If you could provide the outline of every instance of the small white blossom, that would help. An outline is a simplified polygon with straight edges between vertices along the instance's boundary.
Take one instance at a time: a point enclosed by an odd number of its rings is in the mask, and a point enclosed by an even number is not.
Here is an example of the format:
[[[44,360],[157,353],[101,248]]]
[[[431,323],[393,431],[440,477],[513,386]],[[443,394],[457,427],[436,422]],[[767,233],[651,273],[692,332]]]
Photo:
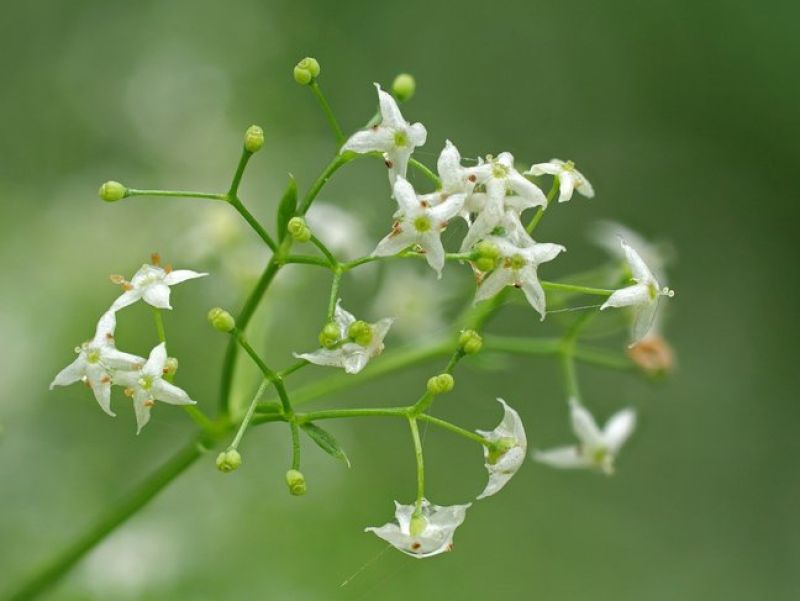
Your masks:
[[[559,181],[559,202],[565,202],[571,200],[574,189],[586,198],[593,198],[595,194],[593,187],[585,177],[576,169],[572,161],[562,161],[558,159],[551,159],[551,162],[535,164],[525,173],[536,176],[547,174],[557,177]]]
[[[662,288],[651,271],[636,251],[622,239],[620,239],[635,284],[615,291],[601,307],[601,311],[611,307],[620,307],[631,306],[635,308],[635,313],[631,336],[633,344],[644,338],[650,330],[654,322],[660,296],[672,297],[675,292],[666,287]]]
[[[166,343],[162,343],[152,349],[146,362],[141,368],[134,371],[124,372],[115,372],[113,379],[114,383],[126,387],[126,393],[132,396],[137,423],[137,435],[150,419],[150,410],[154,405],[156,400],[174,405],[187,405],[196,404],[185,391],[163,379],[167,358]]]
[[[519,216],[523,210],[538,206],[546,206],[547,200],[543,192],[534,184],[528,180],[515,169],[513,155],[504,151],[497,158],[489,157],[489,161],[474,168],[472,173],[476,175],[477,183],[485,185],[485,193],[475,193],[470,199],[470,203],[478,214],[463,241],[461,248],[462,253],[469,250],[473,245],[491,233],[503,220],[508,210],[512,210]]]
[[[489,480],[484,490],[476,499],[481,499],[493,495],[502,489],[521,466],[525,458],[527,450],[527,440],[525,431],[520,417],[516,411],[507,405],[503,399],[497,398],[498,402],[503,406],[504,416],[499,425],[492,431],[485,431],[477,430],[478,434],[498,445],[494,451],[484,446],[485,466],[489,473]]]
[[[382,152],[389,170],[390,185],[394,185],[397,176],[405,177],[410,156],[415,148],[424,144],[427,137],[426,128],[420,123],[409,124],[403,117],[396,102],[392,96],[381,89],[378,83],[374,83],[378,93],[381,118],[381,122],[366,130],[357,132],[350,137],[341,148],[341,152],[352,151],[360,154],[377,151]]]
[[[471,505],[438,506],[431,504],[424,498],[417,513],[415,505],[405,505],[395,502],[396,508],[395,516],[397,523],[390,522],[380,527],[368,527],[364,531],[370,531],[404,553],[416,558],[427,558],[453,549],[452,541],[455,529],[464,521],[466,511]]]
[[[576,399],[570,399],[570,408],[572,427],[580,442],[577,446],[560,447],[551,450],[534,452],[533,458],[537,461],[558,468],[596,468],[609,475],[613,473],[614,461],[621,448],[633,432],[636,421],[633,409],[625,409],[612,416],[601,431],[592,415]]]
[[[341,298],[336,305],[333,321],[339,329],[340,340],[344,341],[336,348],[332,349],[322,348],[310,353],[294,354],[295,358],[303,359],[317,365],[343,368],[346,373],[353,374],[359,373],[367,364],[369,360],[379,355],[384,349],[383,341],[394,319],[384,318],[373,324],[369,324],[369,334],[364,344],[351,340],[348,332],[356,320],[353,315],[341,307]]]
[[[116,416],[110,407],[110,399],[112,379],[115,370],[138,370],[144,362],[143,358],[119,351],[115,348],[114,335],[116,317],[114,311],[107,311],[99,320],[94,338],[77,348],[78,357],[58,374],[49,386],[51,390],[56,386],[65,386],[81,380],[91,388],[100,407],[109,415]]]
[[[400,207],[394,216],[395,222],[391,232],[381,240],[371,255],[376,256],[390,256],[398,253],[414,244],[420,246],[424,252],[428,263],[437,273],[439,279],[445,262],[445,253],[440,237],[449,220],[459,213],[464,203],[465,194],[446,195],[441,193],[418,196],[409,182],[404,177],[398,177],[394,185],[394,196]]]
[[[477,184],[480,177],[485,179],[486,175],[482,159],[477,166],[465,167],[461,165],[461,155],[457,148],[450,140],[446,140],[445,146],[441,152],[437,161],[437,171],[442,184],[441,191],[450,194],[456,194],[460,193],[471,194]]]
[[[483,280],[476,293],[475,302],[479,302],[493,297],[508,285],[513,285],[521,288],[531,306],[538,312],[544,321],[546,313],[546,297],[538,278],[538,266],[542,263],[553,260],[557,255],[566,250],[563,246],[551,243],[537,243],[528,238],[528,242],[518,245],[511,243],[507,239],[491,236],[485,239],[498,247],[501,255],[500,263],[496,269]]]
[[[112,304],[111,310],[116,311],[132,304],[141,299],[154,307],[164,309],[171,309],[170,302],[170,287],[185,281],[209,275],[189,270],[171,270],[171,268],[163,268],[158,265],[158,256],[154,255],[154,264],[145,264],[140,268],[129,282],[125,281],[121,276],[113,276],[112,280],[123,285],[124,292]]]

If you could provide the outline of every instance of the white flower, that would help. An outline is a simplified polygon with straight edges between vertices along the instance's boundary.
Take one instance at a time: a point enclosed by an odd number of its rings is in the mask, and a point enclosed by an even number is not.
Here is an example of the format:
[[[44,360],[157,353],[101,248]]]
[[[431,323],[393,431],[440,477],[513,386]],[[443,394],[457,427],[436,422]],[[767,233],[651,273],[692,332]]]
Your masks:
[[[390,522],[380,527],[369,527],[364,531],[370,531],[404,553],[416,558],[427,558],[453,549],[452,541],[455,529],[464,521],[466,511],[472,504],[448,506],[431,505],[427,500],[423,498],[419,512],[415,512],[415,505],[403,505],[397,502],[395,515],[397,523]]]
[[[633,409],[625,409],[612,416],[606,424],[604,429],[600,430],[591,414],[576,399],[570,399],[570,406],[572,427],[580,442],[577,446],[561,447],[546,451],[536,451],[532,458],[542,463],[558,468],[596,468],[609,475],[613,473],[614,461],[621,448],[634,430],[636,421]]]
[[[85,382],[92,390],[99,405],[109,415],[116,416],[110,407],[110,399],[113,371],[139,369],[144,362],[143,358],[119,351],[115,348],[114,335],[116,317],[114,311],[107,311],[99,320],[94,338],[77,348],[78,357],[58,374],[50,385],[50,389],[71,384],[80,380]]]
[[[170,291],[169,287],[185,281],[209,275],[189,270],[171,270],[171,268],[164,269],[158,265],[158,256],[154,255],[154,264],[145,264],[140,268],[129,282],[125,281],[121,276],[113,276],[113,281],[122,284],[125,292],[116,299],[112,305],[111,310],[115,311],[128,306],[142,299],[149,304],[157,308],[166,309],[171,309],[170,302]]]
[[[418,196],[409,182],[404,177],[398,177],[394,185],[394,196],[400,207],[394,216],[396,220],[390,233],[380,241],[371,255],[376,256],[390,256],[398,253],[414,244],[419,245],[424,251],[428,264],[436,271],[439,279],[445,262],[445,253],[440,237],[442,231],[447,225],[448,221],[458,214],[464,203],[465,194],[444,195],[440,193]]]
[[[538,266],[542,263],[553,260],[557,255],[566,250],[564,246],[551,243],[537,243],[530,240],[520,245],[516,245],[503,238],[491,236],[485,239],[492,244],[496,245],[500,252],[501,258],[498,266],[482,283],[476,293],[475,299],[476,303],[493,297],[508,285],[513,285],[521,288],[530,304],[540,315],[543,321],[546,314],[546,297],[538,278]]]
[[[382,119],[380,123],[366,130],[357,132],[350,137],[341,148],[341,152],[352,151],[361,154],[376,151],[382,152],[389,170],[390,185],[394,185],[397,176],[405,177],[409,160],[414,148],[425,144],[427,133],[426,128],[420,123],[409,124],[403,117],[396,102],[392,96],[381,89],[379,84],[375,83],[379,98],[380,111]]]
[[[504,400],[497,398],[498,402],[503,406],[504,416],[499,425],[491,432],[478,430],[477,433],[498,445],[493,451],[484,446],[485,466],[489,473],[489,480],[484,490],[476,499],[481,499],[493,495],[503,488],[520,467],[524,461],[527,450],[527,438],[522,422],[517,412],[506,404]]]
[[[341,307],[341,299],[338,299],[334,314],[334,322],[339,329],[340,345],[333,349],[321,348],[315,352],[299,354],[293,353],[296,358],[303,359],[317,365],[343,368],[346,373],[353,374],[359,373],[367,364],[369,360],[379,355],[384,349],[383,341],[393,321],[391,318],[384,318],[373,324],[367,324],[363,322],[357,322],[354,316]],[[361,340],[357,341],[351,339],[351,326],[358,323],[365,326],[356,336]]]
[[[174,405],[185,405],[196,404],[185,391],[163,379],[167,355],[165,343],[161,343],[152,350],[146,362],[141,368],[134,371],[124,372],[115,372],[113,379],[114,383],[127,387],[126,394],[132,396],[137,423],[137,435],[150,419],[150,410],[156,400]]]
[[[472,224],[462,243],[461,252],[467,251],[476,243],[492,232],[502,221],[508,210],[513,210],[518,217],[524,209],[540,206],[546,206],[547,200],[543,192],[534,184],[521,175],[515,168],[513,155],[505,151],[496,158],[489,157],[489,161],[474,168],[472,172],[477,178],[477,183],[484,185],[487,192],[473,195],[469,202],[477,208],[478,215]]]
[[[653,274],[637,252],[623,240],[619,239],[636,284],[615,291],[601,307],[601,311],[611,307],[620,307],[631,306],[635,307],[635,313],[631,336],[633,345],[646,336],[653,324],[660,297],[664,296],[672,297],[675,292],[666,287],[662,288]]]
[[[558,177],[559,183],[559,202],[569,201],[575,189],[582,195],[587,198],[593,198],[595,193],[593,188],[587,179],[576,169],[572,161],[565,162],[558,159],[551,159],[551,162],[535,164],[525,173],[536,176],[547,174]]]
[[[450,140],[446,140],[445,145],[439,156],[437,163],[437,170],[442,186],[442,191],[449,194],[465,193],[471,194],[478,182],[479,177],[486,178],[485,169],[482,168],[483,163],[482,159],[477,166],[465,167],[461,165],[461,157],[460,153]]]

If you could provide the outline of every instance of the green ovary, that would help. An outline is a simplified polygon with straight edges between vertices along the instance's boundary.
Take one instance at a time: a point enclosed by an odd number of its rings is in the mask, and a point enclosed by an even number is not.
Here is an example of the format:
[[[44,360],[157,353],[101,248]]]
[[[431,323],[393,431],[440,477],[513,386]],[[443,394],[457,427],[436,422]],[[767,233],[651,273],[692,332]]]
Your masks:
[[[432,229],[432,224],[430,218],[426,216],[422,215],[415,218],[413,222],[413,225],[416,231],[420,233],[426,233]]]

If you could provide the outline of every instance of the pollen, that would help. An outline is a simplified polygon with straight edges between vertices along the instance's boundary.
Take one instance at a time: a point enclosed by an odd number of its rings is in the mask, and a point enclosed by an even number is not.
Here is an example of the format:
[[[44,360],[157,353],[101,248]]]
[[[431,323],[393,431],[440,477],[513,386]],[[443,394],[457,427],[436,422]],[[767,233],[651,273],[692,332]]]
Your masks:
[[[161,262],[161,257],[159,253],[157,252],[152,252],[150,256],[150,260],[152,265],[155,266],[160,266]]]
[[[111,274],[109,277],[112,283],[119,285],[126,283],[125,279],[122,275],[118,274]]]
[[[100,381],[101,383],[106,384],[111,382],[111,378],[110,377],[106,375],[107,376],[102,377]]]
[[[421,548],[421,544],[419,542],[415,542],[411,545],[411,549],[416,552],[417,551]]]
[[[173,267],[171,263],[170,264],[166,264],[164,267],[164,270],[167,274],[172,272],[173,271]]]
[[[148,408],[152,407],[156,404],[155,403],[153,399],[148,399],[144,401],[143,405]]]
[[[124,394],[129,397],[133,397],[135,392],[133,388],[127,388],[124,390]]]

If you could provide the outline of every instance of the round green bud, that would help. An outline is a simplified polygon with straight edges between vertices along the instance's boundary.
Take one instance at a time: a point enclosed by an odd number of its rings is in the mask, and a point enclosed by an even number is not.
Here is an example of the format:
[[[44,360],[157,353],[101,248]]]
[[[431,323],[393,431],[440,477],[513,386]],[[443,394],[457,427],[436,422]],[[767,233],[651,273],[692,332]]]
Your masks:
[[[406,102],[415,94],[416,83],[414,78],[411,74],[403,73],[398,75],[397,75],[392,84],[392,93],[399,102]]]
[[[486,257],[478,257],[474,262],[475,267],[482,272],[486,273],[491,271],[495,269],[497,265],[497,260]]]
[[[321,346],[328,349],[334,348],[340,340],[340,329],[334,322],[328,322],[319,334],[319,341]]]
[[[228,473],[234,471],[240,467],[242,460],[240,453],[234,449],[229,449],[231,450],[224,451],[219,454],[216,460],[216,465],[218,469],[224,473]]]
[[[502,255],[498,246],[490,242],[484,240],[478,243],[475,248],[478,257],[483,257],[493,259],[497,259]]]
[[[261,149],[264,143],[264,132],[262,128],[256,125],[252,125],[245,131],[244,142],[244,147],[249,153],[254,153]]]
[[[295,241],[303,243],[309,241],[311,237],[311,231],[302,217],[292,217],[287,224],[287,231]]]
[[[168,357],[165,363],[164,370],[164,374],[168,376],[173,376],[177,372],[179,365],[178,359],[174,357]]]
[[[459,338],[459,344],[465,354],[474,354],[480,351],[482,346],[482,338],[476,331],[469,329],[462,332]]]
[[[299,470],[291,469],[286,472],[285,478],[290,494],[294,496],[301,496],[307,493],[307,489],[306,482],[303,474]]]
[[[121,183],[114,181],[108,181],[103,183],[99,189],[98,193],[101,199],[107,202],[113,202],[118,201],[126,197],[128,194],[127,188]]]
[[[432,394],[436,395],[449,392],[453,390],[455,383],[453,376],[448,373],[443,373],[439,375],[431,377],[427,382],[427,391]]]
[[[294,78],[297,83],[301,85],[309,85],[315,78],[319,76],[321,69],[318,61],[314,58],[310,57],[306,57],[296,64],[293,71]]]
[[[231,332],[236,326],[235,321],[231,314],[219,307],[215,307],[210,310],[207,316],[210,323],[214,328],[222,332]]]
[[[369,323],[359,320],[351,324],[348,329],[348,337],[358,344],[365,347],[369,345],[373,337],[373,331],[372,327]]]

